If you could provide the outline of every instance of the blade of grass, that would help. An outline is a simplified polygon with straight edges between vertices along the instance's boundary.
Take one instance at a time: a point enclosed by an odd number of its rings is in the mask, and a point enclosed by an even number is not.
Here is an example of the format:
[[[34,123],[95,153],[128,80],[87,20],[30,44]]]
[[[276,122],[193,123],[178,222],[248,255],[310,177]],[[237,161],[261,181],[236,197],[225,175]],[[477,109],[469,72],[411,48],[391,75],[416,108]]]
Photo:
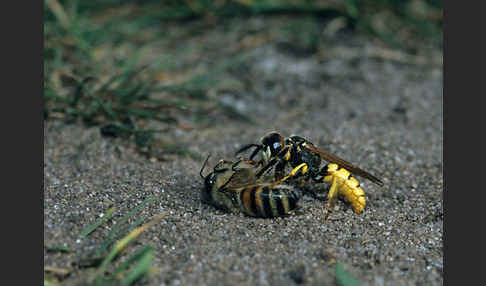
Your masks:
[[[44,266],[44,272],[49,272],[57,275],[58,276],[66,276],[71,273],[71,270],[69,269],[57,267],[51,266]]]
[[[85,237],[97,228],[104,222],[112,215],[116,208],[115,207],[111,207],[113,208],[108,209],[108,211],[104,214],[102,218],[98,219],[95,223],[89,226],[82,231],[79,236],[80,238],[84,238]]]
[[[142,201],[139,205],[135,207],[124,216],[120,221],[120,223],[117,223],[113,229],[108,235],[110,235],[117,231],[120,227],[120,225],[124,224],[127,220],[140,210],[143,206],[149,203],[160,199],[155,197],[151,197]]]
[[[95,110],[98,110],[99,108],[108,116],[110,120],[119,121],[119,119],[117,113],[114,112],[111,107],[111,103],[109,101],[105,101],[105,103],[101,98],[94,94],[89,94],[90,98],[92,98],[94,103],[98,105],[95,108]]]
[[[334,266],[336,280],[337,280],[338,285],[343,286],[359,286],[360,284],[358,280],[353,276],[344,270],[343,266],[339,263],[336,263]]]
[[[60,245],[56,245],[54,246],[47,246],[46,249],[47,252],[68,252],[70,251],[68,247],[69,246]]]
[[[44,284],[42,285],[47,286],[55,286],[59,285],[59,282],[55,281],[57,280],[50,279],[52,280],[46,279],[44,279]]]
[[[159,113],[153,111],[147,110],[128,108],[124,108],[119,110],[124,110],[127,114],[139,117],[140,118],[149,118],[163,122],[173,123],[177,123],[178,122],[176,118],[169,115],[165,116],[157,115]]]
[[[121,236],[119,232],[122,225],[124,224],[132,217],[146,204],[153,201],[158,200],[158,198],[154,197],[149,197],[130,211],[124,216],[120,219],[120,221],[115,224],[110,232],[108,233],[107,238],[103,243],[101,247],[98,249],[97,254],[100,255],[103,253],[108,246]]]
[[[129,105],[139,100],[141,100],[148,94],[150,90],[149,88],[149,84],[145,83],[137,83],[132,86],[126,89],[119,89],[119,90],[115,92],[120,96],[120,100],[119,100],[121,105]]]
[[[149,245],[147,246],[146,246],[142,249],[138,251],[133,255],[125,261],[119,265],[117,269],[111,274],[111,279],[115,279],[119,274],[128,269],[130,265],[136,262],[141,260],[143,256],[145,256],[147,252],[150,252],[154,250],[153,246]]]
[[[143,218],[139,218],[133,223],[128,227],[116,233],[111,237],[109,237],[103,241],[103,242],[100,248],[98,249],[97,256],[102,256],[104,252],[105,252],[107,248],[127,233],[142,224],[143,220]]]
[[[136,265],[133,268],[123,280],[122,279],[121,285],[123,286],[127,285],[127,286],[132,284],[135,281],[147,273],[152,263],[152,262],[154,255],[154,250],[151,246],[137,261]]]
[[[46,0],[45,2],[49,9],[50,9],[57,19],[62,27],[66,29],[70,26],[70,20],[63,7],[57,0]]]
[[[187,147],[180,144],[174,143],[160,143],[155,145],[159,146],[162,150],[163,148],[164,152],[178,155],[187,156],[195,160],[201,160],[202,156],[198,153],[191,150]]]
[[[100,266],[97,270],[95,275],[98,281],[102,279],[102,274],[104,273],[107,266],[125,247],[147,229],[154,225],[164,217],[165,213],[160,213],[153,219],[147,223],[133,230],[127,235],[117,242],[113,247]]]
[[[73,98],[69,104],[71,107],[75,107],[76,106],[83,95],[86,88],[86,83],[88,83],[90,81],[94,80],[94,78],[89,76],[85,78],[82,81],[77,84],[76,90],[74,94]]]
[[[122,76],[122,74],[116,74],[112,76],[104,83],[97,89],[94,92],[95,94],[102,93],[106,92],[112,85],[118,81],[119,81]]]

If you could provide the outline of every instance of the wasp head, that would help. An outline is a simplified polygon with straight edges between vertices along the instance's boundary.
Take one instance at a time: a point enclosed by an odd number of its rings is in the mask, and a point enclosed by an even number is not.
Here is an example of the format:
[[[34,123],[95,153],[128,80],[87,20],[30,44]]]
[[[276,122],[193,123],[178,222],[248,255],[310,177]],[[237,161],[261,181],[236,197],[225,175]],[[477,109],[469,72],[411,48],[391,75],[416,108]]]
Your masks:
[[[267,162],[270,157],[275,156],[281,151],[284,146],[284,139],[279,133],[275,132],[272,132],[261,138],[261,142],[263,146],[263,154],[265,161],[266,159]]]
[[[310,145],[314,145],[313,144],[304,138],[300,136],[294,135],[290,135],[292,136],[288,137],[287,141],[292,144],[295,145],[299,146],[305,143]]]

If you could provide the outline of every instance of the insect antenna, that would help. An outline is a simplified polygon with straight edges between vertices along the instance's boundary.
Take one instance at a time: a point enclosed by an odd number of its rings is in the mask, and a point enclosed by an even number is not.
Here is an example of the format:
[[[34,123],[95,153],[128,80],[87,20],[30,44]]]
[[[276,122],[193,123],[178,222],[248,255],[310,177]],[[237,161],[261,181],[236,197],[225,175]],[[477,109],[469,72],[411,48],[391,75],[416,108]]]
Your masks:
[[[261,150],[263,149],[262,145],[255,145],[257,146],[253,153],[250,155],[249,159],[252,160],[260,151]]]
[[[202,174],[203,171],[211,155],[211,153],[210,153],[204,162],[202,167],[200,171],[200,175],[202,179],[206,179],[205,178]]]
[[[258,152],[264,147],[261,145],[252,143],[244,146],[235,153],[235,155],[237,155],[253,147],[255,147],[256,148],[250,157],[250,159],[251,159],[258,154]]]

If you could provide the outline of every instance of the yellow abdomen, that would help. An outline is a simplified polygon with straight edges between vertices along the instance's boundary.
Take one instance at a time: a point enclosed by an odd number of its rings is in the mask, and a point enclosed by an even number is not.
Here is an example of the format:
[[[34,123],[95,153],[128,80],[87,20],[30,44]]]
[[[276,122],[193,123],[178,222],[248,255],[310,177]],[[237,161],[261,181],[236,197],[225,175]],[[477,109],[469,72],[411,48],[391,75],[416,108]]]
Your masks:
[[[350,172],[343,168],[336,170],[338,165],[332,166],[329,170],[329,175],[324,177],[324,182],[332,183],[333,177],[335,177],[338,185],[338,195],[342,196],[345,200],[351,204],[355,213],[361,213],[366,205],[366,201],[365,196],[363,189],[359,187],[359,183],[357,179],[351,176]],[[335,165],[334,163],[329,165]]]
[[[343,196],[347,202],[348,201],[351,204],[355,213],[361,213],[364,208],[366,204],[365,195],[363,190],[359,187],[351,187],[348,183],[349,179],[345,184],[342,185],[339,191],[339,195]],[[350,178],[353,179],[355,178]]]

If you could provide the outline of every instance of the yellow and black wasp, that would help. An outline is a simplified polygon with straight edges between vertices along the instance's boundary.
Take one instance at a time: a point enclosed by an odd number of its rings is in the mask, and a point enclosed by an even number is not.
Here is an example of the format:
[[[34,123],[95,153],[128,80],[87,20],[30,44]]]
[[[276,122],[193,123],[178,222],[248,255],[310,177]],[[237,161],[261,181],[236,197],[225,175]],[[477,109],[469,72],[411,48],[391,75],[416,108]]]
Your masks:
[[[360,186],[359,182],[351,175],[353,174],[370,180],[379,186],[383,186],[383,182],[378,178],[346,161],[328,152],[315,147],[311,142],[302,137],[295,135],[285,138],[276,132],[271,132],[260,139],[260,144],[247,144],[235,153],[239,154],[251,148],[255,148],[249,159],[252,160],[257,154],[261,153],[263,159],[258,162],[263,167],[255,174],[257,178],[267,173],[274,168],[274,175],[276,179],[282,178],[285,173],[285,168],[289,165],[294,168],[303,164],[305,165],[299,175],[303,175],[304,180],[312,179],[313,181],[330,183],[331,185],[328,195],[328,201],[325,209],[326,214],[338,196],[342,196],[346,201],[350,202],[355,213],[361,213],[366,204],[364,192]],[[329,163],[321,168],[321,162],[323,159]]]
[[[288,175],[278,180],[274,180],[273,176],[257,178],[255,172],[257,165],[254,161],[245,159],[240,159],[235,162],[223,160],[220,160],[210,173],[205,176],[202,174],[209,158],[209,155],[200,171],[200,175],[204,182],[204,187],[202,193],[202,200],[218,208],[231,212],[241,212],[250,216],[267,218],[272,217],[284,216],[297,207],[297,203],[301,196],[300,191],[292,185],[283,184],[286,180],[298,174],[305,165],[298,166],[291,171]]]

